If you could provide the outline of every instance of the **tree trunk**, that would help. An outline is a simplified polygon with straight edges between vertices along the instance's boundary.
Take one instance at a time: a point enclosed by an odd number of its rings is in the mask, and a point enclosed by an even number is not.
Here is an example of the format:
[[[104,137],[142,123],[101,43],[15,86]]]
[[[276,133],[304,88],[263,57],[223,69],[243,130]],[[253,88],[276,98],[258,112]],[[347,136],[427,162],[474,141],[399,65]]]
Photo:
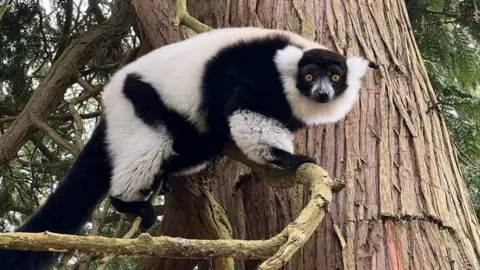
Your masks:
[[[345,179],[348,183],[346,188],[334,198],[330,212],[308,242],[283,269],[479,269],[480,243],[478,222],[471,206],[443,119],[437,111],[427,114],[427,110],[435,101],[435,96],[413,36],[404,2],[400,0],[371,1],[363,0],[344,0],[322,1],[304,0],[260,1],[218,0],[189,0],[187,9],[194,17],[213,27],[257,26],[292,30],[347,55],[361,54],[381,65],[380,71],[368,73],[358,102],[345,121],[306,130],[296,136],[296,151],[313,156],[333,177]],[[213,191],[227,210],[234,238],[249,239],[265,239],[277,234],[296,217],[309,199],[308,187],[299,187],[283,190],[275,190],[248,174],[248,168],[228,158],[223,158],[215,167]],[[150,0],[133,3],[148,36],[155,47],[184,38],[186,32],[174,26],[174,0]],[[163,233],[171,236],[168,224],[176,224],[175,235],[186,232],[189,226],[203,226],[203,223],[185,225],[171,216],[165,222]],[[188,269],[175,267],[174,259],[166,268],[163,259],[152,259],[146,265],[148,269]],[[258,262],[236,260],[235,269],[254,269]],[[242,185],[237,191],[234,186],[241,174],[246,174]]]

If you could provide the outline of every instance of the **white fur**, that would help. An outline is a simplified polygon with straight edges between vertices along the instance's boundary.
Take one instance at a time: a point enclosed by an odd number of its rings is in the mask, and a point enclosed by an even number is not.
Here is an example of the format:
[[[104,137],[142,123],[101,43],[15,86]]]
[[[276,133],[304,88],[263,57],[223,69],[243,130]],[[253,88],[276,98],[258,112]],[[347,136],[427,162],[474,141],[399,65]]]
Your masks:
[[[273,159],[274,157],[271,152],[271,148],[274,147],[293,153],[294,149],[293,142],[294,135],[290,131],[277,121],[260,114],[246,110],[236,111],[229,119],[229,125],[232,137],[236,144],[245,155],[250,159],[258,163],[263,164]]]
[[[335,122],[345,117],[352,108],[354,104],[357,100],[362,78],[368,69],[368,61],[360,57],[352,57],[347,60],[347,70],[348,68],[347,81],[348,87],[344,92],[340,98],[336,98],[329,102],[325,103],[318,103],[303,95],[300,92],[296,87],[296,77],[298,70],[298,63],[303,54],[302,50],[293,46],[288,46],[282,50],[278,51],[275,57],[275,63],[281,75],[284,88],[287,99],[292,107],[293,113],[296,117],[303,121],[310,126],[322,124],[331,122]]]

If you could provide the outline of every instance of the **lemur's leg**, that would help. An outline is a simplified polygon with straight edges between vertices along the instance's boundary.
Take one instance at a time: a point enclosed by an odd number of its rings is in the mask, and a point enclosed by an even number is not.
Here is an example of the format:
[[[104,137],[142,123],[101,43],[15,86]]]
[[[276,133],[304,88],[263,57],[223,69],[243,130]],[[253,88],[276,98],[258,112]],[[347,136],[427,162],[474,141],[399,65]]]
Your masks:
[[[107,128],[108,140],[108,144],[112,167],[111,185],[109,193],[113,207],[120,212],[140,216],[142,219],[142,227],[149,228],[155,223],[156,217],[155,211],[148,198],[152,191],[152,186],[156,183],[155,178],[158,176],[164,162],[174,154],[173,149],[173,140],[164,127],[160,126],[153,128],[137,122],[135,125],[125,126],[118,124],[115,128],[116,134],[110,134]]]
[[[305,163],[315,163],[314,159],[308,156],[299,154],[294,154],[294,148],[293,143],[294,135],[278,121],[264,116],[258,113],[246,110],[237,110],[229,118],[229,126],[232,138],[243,153],[251,160],[261,164],[273,164],[285,169],[295,170],[301,165]]]

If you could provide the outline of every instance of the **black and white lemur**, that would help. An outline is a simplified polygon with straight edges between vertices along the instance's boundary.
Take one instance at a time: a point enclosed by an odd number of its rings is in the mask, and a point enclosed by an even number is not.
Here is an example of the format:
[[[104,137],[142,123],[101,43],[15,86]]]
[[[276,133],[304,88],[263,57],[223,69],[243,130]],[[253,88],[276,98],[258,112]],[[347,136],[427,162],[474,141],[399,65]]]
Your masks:
[[[316,163],[311,157],[294,153],[293,141],[295,132],[304,127],[337,121],[345,117],[357,100],[363,76],[375,64],[360,57],[347,58],[317,43],[291,32],[248,27],[219,29],[197,35],[186,40],[156,49],[119,70],[104,88],[104,112],[90,139],[68,173],[38,212],[16,231],[23,232],[38,232],[77,233],[89,218],[96,205],[108,194],[117,210],[139,214],[144,220],[143,226],[148,228],[155,220],[155,214],[147,200],[155,179],[172,175],[184,175],[200,171],[210,160],[221,154],[226,142],[233,141],[246,156],[257,163],[274,165],[285,169],[294,170],[303,163]],[[2,250],[0,254],[0,270],[39,269],[53,262],[57,255],[50,252],[37,252]]]

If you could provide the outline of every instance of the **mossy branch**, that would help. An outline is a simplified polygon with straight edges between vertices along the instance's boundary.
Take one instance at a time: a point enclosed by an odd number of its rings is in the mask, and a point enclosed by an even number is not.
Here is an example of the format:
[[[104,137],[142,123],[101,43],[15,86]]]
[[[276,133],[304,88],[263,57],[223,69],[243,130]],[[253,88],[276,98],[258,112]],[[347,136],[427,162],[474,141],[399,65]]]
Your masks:
[[[313,164],[304,164],[298,170],[295,177],[299,183],[311,183],[311,200],[295,221],[291,223],[279,234],[267,240],[204,240],[177,238],[164,236],[152,237],[148,234],[142,234],[136,239],[123,239],[92,236],[65,235],[47,232],[41,233],[0,233],[0,248],[40,251],[48,251],[66,253],[76,251],[87,254],[107,256],[111,255],[122,256],[155,256],[175,258],[194,258],[198,259],[227,258],[262,259],[269,258],[260,267],[260,269],[278,269],[284,265],[298,249],[305,244],[324,217],[325,211],[331,201],[334,192],[343,188],[345,183],[331,179],[325,170]]]

